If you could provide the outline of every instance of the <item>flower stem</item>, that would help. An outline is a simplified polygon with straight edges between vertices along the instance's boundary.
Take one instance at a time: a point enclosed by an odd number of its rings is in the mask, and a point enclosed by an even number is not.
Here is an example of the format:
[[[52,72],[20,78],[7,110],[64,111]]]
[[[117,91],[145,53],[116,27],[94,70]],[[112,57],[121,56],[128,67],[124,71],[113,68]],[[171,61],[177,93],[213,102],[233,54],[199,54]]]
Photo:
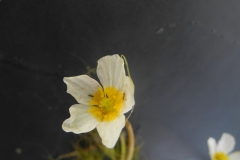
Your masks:
[[[135,141],[133,130],[130,122],[127,120],[126,123],[126,127],[128,134],[128,152],[126,158],[126,160],[132,160],[133,156]]]
[[[71,152],[61,155],[60,156],[55,159],[57,160],[61,160],[61,159],[73,157],[78,155],[79,153],[76,151],[72,151],[74,152]]]
[[[121,148],[121,155],[120,160],[125,160],[126,154],[126,143],[125,136],[125,132],[122,132],[120,136]]]

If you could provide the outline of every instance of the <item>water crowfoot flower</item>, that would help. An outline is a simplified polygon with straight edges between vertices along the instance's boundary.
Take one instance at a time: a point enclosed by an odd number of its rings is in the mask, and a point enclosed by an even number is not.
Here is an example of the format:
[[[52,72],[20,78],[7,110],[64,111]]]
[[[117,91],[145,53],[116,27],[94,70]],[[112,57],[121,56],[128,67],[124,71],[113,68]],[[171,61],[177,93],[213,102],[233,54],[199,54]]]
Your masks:
[[[125,125],[125,118],[124,113],[125,113],[132,109],[135,103],[134,98],[134,86],[132,80],[125,74],[124,63],[123,59],[117,55],[110,56],[106,56],[98,60],[98,64],[96,72],[99,79],[101,83],[101,85],[95,80],[86,75],[82,75],[74,77],[65,77],[64,81],[67,85],[67,92],[71,94],[75,98],[79,104],[76,104],[70,107],[69,111],[71,116],[66,120],[63,123],[62,127],[64,131],[76,133],[76,134],[88,132],[96,128],[101,138],[104,145],[109,148],[113,148],[117,141],[122,130]]]
[[[217,144],[216,141],[214,138],[210,137],[207,142],[208,142],[209,153],[211,157],[212,160],[240,160],[240,151],[235,152],[231,153],[230,152],[234,149],[235,145],[235,140],[233,136],[227,133],[223,133]]]

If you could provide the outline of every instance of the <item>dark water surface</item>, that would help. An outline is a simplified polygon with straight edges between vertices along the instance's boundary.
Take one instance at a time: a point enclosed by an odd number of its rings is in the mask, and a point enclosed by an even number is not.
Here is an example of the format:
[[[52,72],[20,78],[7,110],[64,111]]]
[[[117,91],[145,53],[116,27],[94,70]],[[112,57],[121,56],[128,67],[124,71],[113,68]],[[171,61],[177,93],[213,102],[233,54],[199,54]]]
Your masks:
[[[46,160],[49,155],[57,156],[71,150],[71,143],[75,134],[64,132],[61,127],[63,121],[69,117],[68,107],[77,103],[72,96],[66,93],[66,86],[61,79],[66,76],[74,76],[86,73],[86,66],[88,65],[94,68],[98,59],[106,55],[123,53],[127,57],[136,89],[135,94],[136,107],[131,119],[137,135],[143,143],[142,156],[150,160],[209,160],[207,140],[211,135],[218,140],[223,132],[231,133],[236,138],[237,144],[236,149],[240,151],[240,62],[240,1],[236,0],[171,0],[125,0],[121,1],[53,0],[30,0],[14,1],[0,0],[0,88],[1,130],[0,159],[19,160]],[[16,149],[21,150],[21,154],[16,154]]]

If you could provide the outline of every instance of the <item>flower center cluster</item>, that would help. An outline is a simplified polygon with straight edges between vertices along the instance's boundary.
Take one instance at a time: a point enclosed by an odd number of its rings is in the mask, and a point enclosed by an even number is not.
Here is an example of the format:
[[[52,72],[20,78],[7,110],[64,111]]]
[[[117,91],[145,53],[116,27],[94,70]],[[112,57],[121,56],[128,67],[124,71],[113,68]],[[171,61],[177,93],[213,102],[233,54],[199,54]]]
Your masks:
[[[121,92],[117,89],[113,87],[105,87],[103,91],[100,87],[98,90],[94,95],[90,95],[88,96],[92,97],[89,103],[89,105],[92,107],[87,111],[90,113],[99,121],[104,122],[102,121],[109,122],[115,120],[121,112],[121,111],[123,104],[125,94]]]
[[[218,152],[213,155],[213,160],[229,160],[228,156],[224,153],[222,152]]]

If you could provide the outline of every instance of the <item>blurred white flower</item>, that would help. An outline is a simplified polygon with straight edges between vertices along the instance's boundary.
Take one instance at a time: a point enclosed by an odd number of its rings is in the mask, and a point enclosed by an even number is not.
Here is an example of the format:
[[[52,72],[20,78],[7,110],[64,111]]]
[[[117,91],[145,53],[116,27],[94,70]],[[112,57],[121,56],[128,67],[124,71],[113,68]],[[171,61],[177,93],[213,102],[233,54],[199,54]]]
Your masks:
[[[235,146],[235,140],[233,136],[227,133],[223,133],[217,144],[215,139],[211,137],[208,140],[209,155],[210,154],[212,160],[240,160],[240,151],[234,152],[232,152]]]
[[[92,130],[96,127],[99,134],[102,139],[102,143],[107,147],[110,148],[114,147],[125,124],[125,118],[124,113],[125,113],[132,109],[135,103],[134,98],[134,86],[132,80],[125,74],[124,63],[123,59],[118,55],[114,55],[110,56],[106,56],[98,60],[98,64],[96,72],[101,83],[101,85],[95,80],[86,75],[82,75],[74,77],[65,77],[64,81],[67,85],[67,92],[71,94],[75,98],[79,104],[76,104],[70,107],[70,118],[64,121],[62,127],[64,131],[76,133],[76,134],[88,132]]]

